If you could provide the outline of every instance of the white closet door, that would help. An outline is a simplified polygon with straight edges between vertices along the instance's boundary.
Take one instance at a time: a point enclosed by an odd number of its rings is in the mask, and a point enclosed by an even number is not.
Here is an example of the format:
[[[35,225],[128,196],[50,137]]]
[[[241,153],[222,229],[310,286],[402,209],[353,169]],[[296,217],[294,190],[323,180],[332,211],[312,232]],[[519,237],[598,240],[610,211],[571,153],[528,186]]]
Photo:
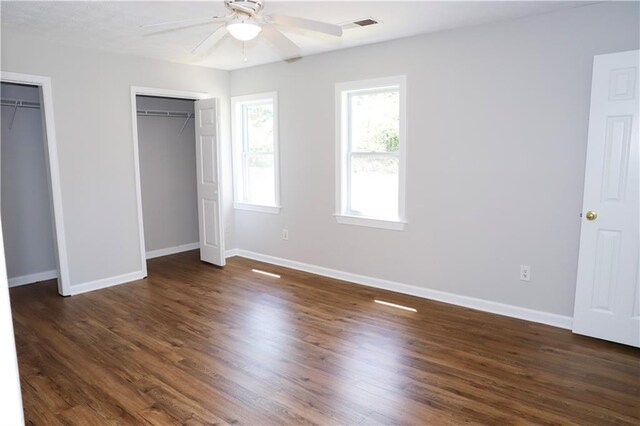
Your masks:
[[[217,99],[211,99],[195,101],[197,173],[197,185],[200,249],[201,260],[219,266],[225,266],[224,234],[221,215],[220,196],[220,178],[219,151],[217,125]]]
[[[573,332],[640,347],[640,313],[639,260],[640,251],[639,232],[640,213],[639,208],[640,157],[638,125],[638,93],[640,58],[638,50],[597,56],[594,61],[582,221],[577,283],[573,327]]]

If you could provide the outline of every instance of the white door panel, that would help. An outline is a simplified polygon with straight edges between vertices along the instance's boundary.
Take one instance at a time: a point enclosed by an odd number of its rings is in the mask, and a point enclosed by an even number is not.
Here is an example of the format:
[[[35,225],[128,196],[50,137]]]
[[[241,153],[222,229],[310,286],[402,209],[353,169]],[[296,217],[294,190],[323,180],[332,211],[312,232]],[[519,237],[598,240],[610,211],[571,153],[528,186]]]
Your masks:
[[[640,347],[639,287],[640,221],[639,193],[640,181],[640,155],[638,125],[638,75],[640,56],[638,50],[613,54],[596,56],[594,62],[581,236],[573,329],[573,332]]]
[[[199,222],[200,248],[201,260],[210,263],[220,266],[225,266],[224,243],[222,228],[220,198],[220,182],[219,147],[217,133],[217,103],[215,98],[195,101],[196,131],[197,177],[197,187]]]

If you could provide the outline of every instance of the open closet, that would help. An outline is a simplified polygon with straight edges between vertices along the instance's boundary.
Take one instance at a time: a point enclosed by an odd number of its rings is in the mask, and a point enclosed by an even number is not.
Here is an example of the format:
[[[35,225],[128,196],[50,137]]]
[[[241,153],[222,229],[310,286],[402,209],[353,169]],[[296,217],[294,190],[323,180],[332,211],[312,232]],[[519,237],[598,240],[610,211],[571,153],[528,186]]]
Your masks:
[[[194,101],[190,100],[145,96],[136,96],[138,142],[140,167],[140,179],[144,225],[144,236],[147,259],[199,248],[199,238],[195,135],[194,112]]]
[[[0,86],[1,109],[0,170],[0,210],[9,286],[18,286],[58,278],[58,273],[49,169],[46,146],[46,137],[40,87],[2,82]]]

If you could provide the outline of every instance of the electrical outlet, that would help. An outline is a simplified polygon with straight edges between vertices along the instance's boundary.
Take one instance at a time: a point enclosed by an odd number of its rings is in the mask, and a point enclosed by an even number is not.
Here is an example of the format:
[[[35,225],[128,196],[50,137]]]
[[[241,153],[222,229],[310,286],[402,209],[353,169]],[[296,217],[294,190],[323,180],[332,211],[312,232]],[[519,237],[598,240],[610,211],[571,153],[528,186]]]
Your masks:
[[[284,240],[288,240],[289,238],[289,234],[287,229],[283,229],[282,232],[282,239]]]
[[[531,267],[528,265],[520,265],[520,280],[523,281],[530,281],[531,279]]]

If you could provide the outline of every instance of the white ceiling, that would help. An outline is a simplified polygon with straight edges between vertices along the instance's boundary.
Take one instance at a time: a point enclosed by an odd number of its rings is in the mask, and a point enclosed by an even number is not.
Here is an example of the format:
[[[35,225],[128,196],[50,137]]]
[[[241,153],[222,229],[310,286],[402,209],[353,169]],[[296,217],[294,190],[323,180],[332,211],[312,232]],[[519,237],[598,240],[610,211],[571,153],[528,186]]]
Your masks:
[[[272,62],[280,59],[275,51],[259,37],[245,45],[247,61],[243,61],[242,44],[238,40],[226,39],[204,57],[193,56],[190,51],[220,24],[208,24],[188,29],[155,33],[148,29],[141,29],[139,25],[161,21],[227,14],[222,0],[195,2],[169,1],[161,2],[30,2],[1,1],[1,24],[3,28],[45,37],[62,43],[120,53],[230,70]],[[284,31],[301,48],[304,55],[308,55],[421,34],[551,12],[590,4],[582,1],[562,2],[547,1],[533,2],[517,2],[505,1],[491,2],[473,1],[467,2],[421,1],[406,2],[394,1],[287,1],[265,0],[265,12],[308,18],[337,24],[371,16],[384,23],[375,26],[345,30],[343,37],[339,38],[312,33]]]

